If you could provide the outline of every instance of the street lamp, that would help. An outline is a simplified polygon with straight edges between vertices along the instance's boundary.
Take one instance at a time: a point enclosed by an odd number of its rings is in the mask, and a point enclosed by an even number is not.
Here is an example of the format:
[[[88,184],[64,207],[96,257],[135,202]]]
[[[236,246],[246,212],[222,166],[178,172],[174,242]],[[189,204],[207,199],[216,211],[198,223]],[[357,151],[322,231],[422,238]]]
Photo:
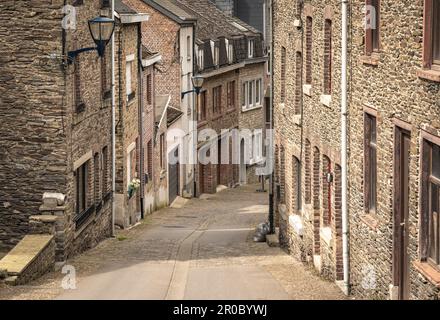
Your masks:
[[[115,22],[111,19],[106,17],[97,17],[88,21],[89,29],[92,38],[96,44],[96,47],[92,47],[84,48],[73,51],[68,52],[69,63],[72,63],[76,56],[83,52],[96,50],[101,58],[105,51],[106,46],[110,40],[113,34],[115,26]]]
[[[193,92],[199,95],[204,82],[204,78],[201,76],[196,76],[192,77],[192,82],[194,89],[192,90],[186,91],[181,93],[181,99],[183,100],[186,94],[193,93]]]

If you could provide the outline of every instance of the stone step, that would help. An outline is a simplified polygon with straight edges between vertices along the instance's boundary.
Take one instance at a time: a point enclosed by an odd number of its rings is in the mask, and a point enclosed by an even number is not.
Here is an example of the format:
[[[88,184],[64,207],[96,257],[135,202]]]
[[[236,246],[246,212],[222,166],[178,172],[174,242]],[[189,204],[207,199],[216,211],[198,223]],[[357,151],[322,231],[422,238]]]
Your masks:
[[[170,206],[171,208],[180,209],[184,207],[185,205],[189,200],[185,198],[178,196],[176,198]]]
[[[8,275],[12,277],[16,276],[19,278],[22,274],[37,258],[51,242],[53,239],[53,235],[26,235],[9,253],[0,260],[0,270],[6,270]]]

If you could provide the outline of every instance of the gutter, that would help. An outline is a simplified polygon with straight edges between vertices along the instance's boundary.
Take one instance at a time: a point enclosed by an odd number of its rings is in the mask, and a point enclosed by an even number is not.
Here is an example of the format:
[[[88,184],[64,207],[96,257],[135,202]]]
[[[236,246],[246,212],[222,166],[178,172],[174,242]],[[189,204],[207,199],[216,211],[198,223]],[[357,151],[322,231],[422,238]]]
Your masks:
[[[347,75],[348,59],[348,0],[341,0],[342,8],[342,19],[341,23],[342,27],[342,41],[341,45],[342,49],[341,56],[342,63],[341,68],[341,159],[342,193],[342,223],[343,257],[343,270],[344,276],[343,291],[348,296],[350,288],[349,241],[349,221],[347,199],[347,195],[348,183],[347,179],[348,165],[347,127],[348,107],[348,79]]]
[[[112,211],[111,230],[111,234],[114,238],[115,234],[115,206],[116,208],[115,199],[115,190],[116,182],[115,184],[116,176],[116,145],[115,120],[116,116],[115,109],[115,62],[115,35],[113,31],[111,42],[111,93],[112,97],[111,100],[112,118],[111,116],[112,124],[111,140],[112,144]],[[115,0],[111,0],[111,19],[115,21]]]

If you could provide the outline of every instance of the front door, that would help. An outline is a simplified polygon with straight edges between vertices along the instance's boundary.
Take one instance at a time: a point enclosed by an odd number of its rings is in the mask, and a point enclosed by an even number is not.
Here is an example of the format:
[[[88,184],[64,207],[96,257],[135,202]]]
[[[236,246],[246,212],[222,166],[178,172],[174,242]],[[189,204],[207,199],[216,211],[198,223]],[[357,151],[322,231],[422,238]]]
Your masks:
[[[409,176],[410,154],[410,133],[396,126],[395,139],[394,187],[394,238],[393,278],[394,286],[398,287],[398,298],[401,300],[407,300],[409,297],[409,264],[407,248],[408,248],[408,228],[409,206]]]
[[[176,164],[169,164],[169,187],[168,185],[169,191],[169,202],[170,204],[175,200],[179,193],[180,185],[179,187],[180,173],[180,165],[178,161]],[[177,160],[179,156],[179,152],[177,147],[174,152],[174,156]]]

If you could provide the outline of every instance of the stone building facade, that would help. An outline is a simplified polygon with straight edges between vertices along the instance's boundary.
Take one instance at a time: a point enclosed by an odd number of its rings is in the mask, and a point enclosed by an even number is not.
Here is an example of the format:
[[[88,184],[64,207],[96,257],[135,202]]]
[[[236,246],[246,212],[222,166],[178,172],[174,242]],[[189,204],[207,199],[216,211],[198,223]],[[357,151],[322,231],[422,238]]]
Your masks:
[[[335,281],[342,280],[341,190],[340,161],[340,117],[339,113],[340,99],[340,40],[334,36],[331,46],[323,44],[327,41],[323,26],[331,24],[331,35],[340,34],[340,26],[339,1],[309,1],[302,5],[287,5],[288,1],[274,1],[274,9],[274,82],[274,102],[275,154],[276,168],[275,177],[276,189],[275,193],[278,211],[278,220],[282,242],[298,259],[315,266],[322,276]],[[330,83],[324,83],[323,75],[326,71],[329,75]],[[327,58],[331,58],[331,70]]]
[[[433,218],[439,196],[435,199],[439,175],[434,169],[439,162],[438,148],[440,141],[440,74],[437,60],[426,56],[438,51],[430,51],[435,39],[440,39],[440,28],[438,23],[440,14],[440,1],[419,1],[383,1],[367,10],[367,21],[376,20],[378,28],[372,31],[365,31],[362,24],[364,3],[355,3],[353,9],[352,83],[350,113],[350,196],[349,200],[350,220],[350,235],[351,281],[353,294],[364,298],[439,299],[440,287],[440,275],[439,262],[429,257],[428,248],[434,245],[427,234]],[[368,144],[371,120],[375,120],[375,154],[370,154]],[[365,285],[365,274],[373,276],[373,286]],[[373,182],[368,172],[373,168]],[[438,20],[436,25],[431,24],[431,18]],[[427,165],[427,161],[432,161],[432,169]],[[433,30],[433,39],[431,39],[429,30]],[[377,38],[377,43],[370,40]],[[430,192],[428,184],[433,188]]]
[[[351,24],[349,28],[349,113],[348,194],[349,228],[350,290],[355,297],[371,299],[439,299],[439,274],[435,259],[435,232],[428,233],[439,226],[435,223],[438,182],[435,163],[438,158],[439,128],[439,81],[434,48],[439,34],[429,32],[435,25],[436,1],[361,1],[353,3]],[[274,78],[275,150],[276,214],[282,244],[297,258],[315,267],[321,275],[338,283],[343,279],[342,244],[340,113],[341,81],[341,1],[292,1],[276,0],[274,4]],[[364,28],[366,22],[371,23],[373,7],[376,12],[377,29]]]
[[[112,226],[111,211],[111,101],[107,92],[110,88],[110,64],[99,58],[95,51],[81,53],[72,60],[67,59],[68,51],[94,46],[87,23],[91,19],[105,13],[109,14],[108,9],[102,7],[101,1],[68,1],[63,15],[64,1],[9,1],[0,3],[2,51],[0,67],[1,115],[1,133],[0,179],[4,182],[0,192],[0,245],[11,248],[30,231],[29,216],[38,214],[44,192],[61,193],[65,199],[57,225],[56,254],[57,261],[63,261],[69,256],[96,245],[99,241],[111,235]],[[10,31],[20,29],[21,37]],[[28,17],[17,21],[16,17]],[[75,16],[76,25],[71,24]]]

